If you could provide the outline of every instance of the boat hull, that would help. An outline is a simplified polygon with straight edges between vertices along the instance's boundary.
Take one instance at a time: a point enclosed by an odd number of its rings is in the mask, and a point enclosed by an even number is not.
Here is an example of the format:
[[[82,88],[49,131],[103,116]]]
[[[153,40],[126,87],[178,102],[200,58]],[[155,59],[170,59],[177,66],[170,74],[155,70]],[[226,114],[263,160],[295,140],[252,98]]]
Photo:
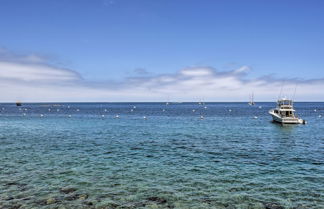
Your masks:
[[[274,110],[270,110],[269,113],[272,117],[273,121],[278,123],[285,124],[306,124],[306,121],[302,119],[295,117],[282,117],[274,112]]]

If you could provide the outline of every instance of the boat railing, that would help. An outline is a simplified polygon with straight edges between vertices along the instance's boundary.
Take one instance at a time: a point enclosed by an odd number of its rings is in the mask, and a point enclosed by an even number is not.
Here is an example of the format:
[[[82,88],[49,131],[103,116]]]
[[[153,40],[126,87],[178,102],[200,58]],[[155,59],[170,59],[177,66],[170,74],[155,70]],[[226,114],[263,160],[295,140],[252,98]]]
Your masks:
[[[299,118],[294,117],[293,118],[285,117],[283,118],[285,122],[290,122],[288,121],[292,122],[297,121],[295,120]]]
[[[280,109],[293,109],[293,107],[291,106],[285,105],[283,105],[278,107],[280,107]]]
[[[278,100],[277,103],[279,106],[284,105],[294,106],[293,105],[293,101],[291,100]]]

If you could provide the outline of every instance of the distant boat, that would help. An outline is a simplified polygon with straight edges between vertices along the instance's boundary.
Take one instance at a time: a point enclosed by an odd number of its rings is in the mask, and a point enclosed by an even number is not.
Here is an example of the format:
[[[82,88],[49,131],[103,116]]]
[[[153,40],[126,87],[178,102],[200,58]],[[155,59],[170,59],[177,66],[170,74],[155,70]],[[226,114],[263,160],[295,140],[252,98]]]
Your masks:
[[[18,101],[16,102],[16,106],[22,106],[22,103]]]
[[[255,105],[254,99],[254,95],[253,92],[250,98],[250,101],[247,103],[252,106],[253,105]]]
[[[295,114],[295,111],[293,105],[293,101],[289,99],[283,98],[284,99],[279,99],[277,102],[277,107],[273,109],[269,110],[269,113],[272,117],[274,122],[277,122],[283,124],[306,124],[306,121],[297,117]]]

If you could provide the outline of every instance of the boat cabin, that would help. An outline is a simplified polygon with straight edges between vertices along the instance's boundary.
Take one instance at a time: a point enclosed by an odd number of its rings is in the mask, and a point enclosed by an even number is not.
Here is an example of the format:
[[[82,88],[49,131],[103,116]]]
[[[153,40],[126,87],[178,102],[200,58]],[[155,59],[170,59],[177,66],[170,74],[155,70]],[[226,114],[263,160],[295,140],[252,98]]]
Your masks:
[[[295,114],[295,111],[293,105],[293,101],[288,99],[286,99],[285,98],[277,101],[277,107],[273,109],[269,110],[269,114],[272,115],[273,121],[276,122],[283,124],[306,124],[306,121],[297,117]]]
[[[274,111],[275,113],[280,115],[282,117],[295,117],[294,112],[296,111],[293,108],[293,101],[288,99],[281,99],[283,100],[278,100],[277,104],[278,106]]]

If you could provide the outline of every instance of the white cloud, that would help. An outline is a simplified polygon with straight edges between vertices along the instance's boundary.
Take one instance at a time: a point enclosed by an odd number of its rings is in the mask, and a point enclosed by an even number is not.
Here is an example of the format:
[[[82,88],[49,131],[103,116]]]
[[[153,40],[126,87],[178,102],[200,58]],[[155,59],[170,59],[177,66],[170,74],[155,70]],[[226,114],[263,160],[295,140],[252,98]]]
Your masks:
[[[6,53],[0,50],[0,101],[5,102],[12,102],[19,100],[24,102],[73,101],[164,101],[168,98],[175,101],[195,101],[199,100],[210,101],[247,101],[250,93],[254,92],[257,101],[274,101],[278,96],[283,80],[268,76],[254,79],[247,78],[251,71],[248,66],[243,66],[237,69],[230,71],[218,71],[210,67],[195,67],[183,69],[173,74],[153,75],[145,71],[145,76],[141,76],[143,72],[133,77],[126,78],[122,81],[118,82],[114,81],[89,81],[83,80],[79,74],[75,71],[48,65],[46,59],[35,55],[23,56],[18,56]],[[293,94],[296,84],[298,84],[296,98],[298,100],[324,101],[324,79],[300,80],[302,79],[291,79],[285,81],[284,91],[289,97]]]
[[[44,82],[61,81],[71,81],[78,80],[81,78],[76,72],[64,69],[57,68],[48,66],[40,63],[19,63],[4,61],[0,61],[0,79],[12,79],[26,81],[40,81]]]
[[[180,74],[185,76],[198,77],[210,76],[213,75],[213,70],[210,68],[186,68],[188,69],[184,69],[180,71]]]

